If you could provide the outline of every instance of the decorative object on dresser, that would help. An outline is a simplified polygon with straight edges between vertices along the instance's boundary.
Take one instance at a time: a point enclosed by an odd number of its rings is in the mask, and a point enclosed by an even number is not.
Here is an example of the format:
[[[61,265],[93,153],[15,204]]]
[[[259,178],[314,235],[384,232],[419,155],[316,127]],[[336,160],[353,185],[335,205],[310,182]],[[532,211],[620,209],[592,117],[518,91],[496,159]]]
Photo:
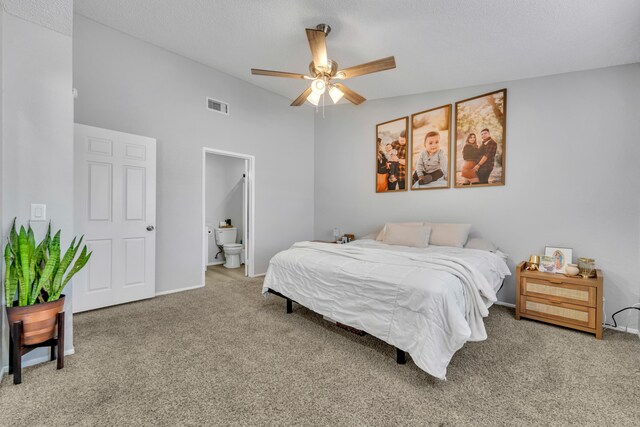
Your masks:
[[[376,125],[376,193],[388,192],[407,191],[407,170],[408,152],[407,148],[408,116],[381,123]]]
[[[567,264],[565,268],[565,272],[564,274],[568,276],[577,276],[579,272],[579,268],[578,268],[577,264]]]
[[[411,150],[411,190],[450,188],[450,177],[451,135],[451,116],[452,106],[450,104],[413,114],[411,118],[412,125]]]
[[[542,256],[541,259],[538,270],[542,272],[551,273],[555,273],[555,258],[551,256]]]
[[[598,340],[602,338],[603,282],[602,272],[597,269],[595,278],[571,277],[538,271],[530,271],[525,269],[525,262],[521,262],[516,269],[516,319],[523,317],[575,329],[594,334]]]
[[[584,278],[594,277],[596,271],[595,268],[595,260],[590,258],[579,258],[578,261],[579,274]]]
[[[538,255],[531,255],[528,262],[526,264],[526,270],[532,271],[536,271],[539,269],[540,261],[540,256]]]
[[[85,245],[73,264],[83,239],[74,238],[66,252],[61,253],[61,231],[51,237],[51,223],[43,240],[37,245],[33,229],[21,226],[19,233],[16,229],[16,220],[14,219],[4,253],[5,265],[4,287],[7,317],[10,329],[9,366],[9,374],[13,374],[14,384],[20,384],[22,379],[22,356],[39,347],[49,347],[51,352],[51,360],[55,360],[57,351],[57,369],[62,369],[64,365],[64,296],[62,291],[72,277],[85,266],[91,256]]]
[[[457,102],[455,108],[456,113],[455,124],[455,137],[453,173],[455,188],[461,188],[471,186],[492,186],[505,185],[506,111],[507,90],[504,89]]]
[[[550,247],[546,246],[545,249],[545,256],[550,256],[555,259],[554,270],[555,273],[565,273],[565,269],[566,265],[572,263],[572,249],[568,248]]]

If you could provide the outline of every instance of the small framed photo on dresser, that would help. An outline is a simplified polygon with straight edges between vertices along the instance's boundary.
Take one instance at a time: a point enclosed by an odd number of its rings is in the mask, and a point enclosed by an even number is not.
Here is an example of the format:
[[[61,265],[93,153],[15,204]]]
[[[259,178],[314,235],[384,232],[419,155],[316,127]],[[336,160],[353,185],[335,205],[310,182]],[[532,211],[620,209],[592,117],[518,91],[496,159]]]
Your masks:
[[[545,256],[554,258],[554,273],[564,273],[567,265],[572,263],[572,248],[567,248],[551,247],[547,246],[545,249]]]

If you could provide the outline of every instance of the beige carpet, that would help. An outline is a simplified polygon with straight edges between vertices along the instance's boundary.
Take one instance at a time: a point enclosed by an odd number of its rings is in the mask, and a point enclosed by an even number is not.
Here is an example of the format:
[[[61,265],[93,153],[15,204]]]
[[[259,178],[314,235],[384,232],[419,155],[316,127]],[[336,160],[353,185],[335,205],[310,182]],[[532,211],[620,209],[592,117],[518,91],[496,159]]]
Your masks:
[[[261,280],[210,273],[208,287],[74,316],[76,354],[67,358],[64,370],[56,371],[54,362],[25,369],[21,386],[13,386],[7,375],[0,386],[0,425],[41,426],[76,425],[466,425],[636,425],[640,419],[640,341],[637,336],[606,330],[604,341],[596,341],[592,336],[527,320],[515,321],[510,309],[495,306],[486,322],[490,339],[479,343],[469,343],[452,358],[446,383],[432,378],[409,361],[405,366],[395,364],[395,349],[369,336],[360,337],[337,328],[296,304],[292,315],[285,314],[285,301],[275,296],[266,301],[260,295]]]

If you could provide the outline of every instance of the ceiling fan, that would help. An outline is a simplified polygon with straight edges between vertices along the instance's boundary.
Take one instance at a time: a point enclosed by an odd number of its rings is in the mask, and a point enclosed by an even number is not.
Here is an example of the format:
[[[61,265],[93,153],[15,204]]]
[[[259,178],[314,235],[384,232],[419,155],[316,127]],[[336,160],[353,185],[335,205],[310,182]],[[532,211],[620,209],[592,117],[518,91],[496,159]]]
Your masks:
[[[306,101],[317,106],[322,95],[327,91],[335,104],[344,96],[349,101],[356,105],[362,104],[366,99],[343,84],[332,80],[343,80],[363,75],[396,68],[395,60],[393,56],[339,70],[338,63],[327,58],[326,39],[332,28],[326,24],[318,24],[315,29],[306,29],[306,32],[313,58],[309,66],[310,75],[258,69],[251,69],[252,75],[258,75],[279,77],[311,80],[310,86],[293,101],[291,106],[300,106]]]

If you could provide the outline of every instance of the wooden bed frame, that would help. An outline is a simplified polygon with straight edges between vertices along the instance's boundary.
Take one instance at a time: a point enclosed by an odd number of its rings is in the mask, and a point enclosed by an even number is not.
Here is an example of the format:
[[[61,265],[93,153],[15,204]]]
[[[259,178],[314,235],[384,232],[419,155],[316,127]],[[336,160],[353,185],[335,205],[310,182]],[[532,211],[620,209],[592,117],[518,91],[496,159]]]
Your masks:
[[[286,313],[290,315],[293,311],[293,302],[299,303],[280,293],[269,288],[267,288],[267,291],[272,294],[276,295],[286,300]],[[395,346],[396,352],[396,362],[399,364],[406,364],[406,352],[396,347]]]

